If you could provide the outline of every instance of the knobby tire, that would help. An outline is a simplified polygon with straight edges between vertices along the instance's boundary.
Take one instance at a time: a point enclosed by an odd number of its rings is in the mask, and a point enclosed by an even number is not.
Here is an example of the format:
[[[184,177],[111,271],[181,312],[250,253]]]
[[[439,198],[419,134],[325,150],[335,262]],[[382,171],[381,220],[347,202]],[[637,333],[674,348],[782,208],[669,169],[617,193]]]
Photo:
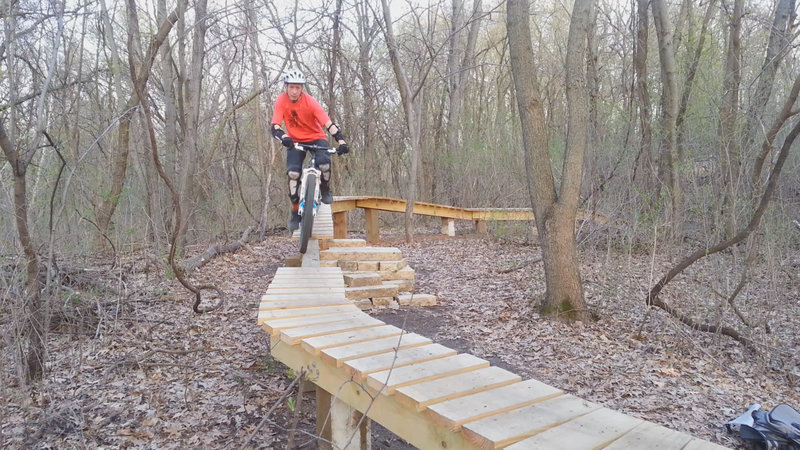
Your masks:
[[[316,176],[312,174],[309,174],[306,179],[306,189],[305,193],[303,215],[301,216],[300,239],[300,253],[304,254],[307,250],[308,242],[312,234],[314,218],[314,208],[316,185]]]

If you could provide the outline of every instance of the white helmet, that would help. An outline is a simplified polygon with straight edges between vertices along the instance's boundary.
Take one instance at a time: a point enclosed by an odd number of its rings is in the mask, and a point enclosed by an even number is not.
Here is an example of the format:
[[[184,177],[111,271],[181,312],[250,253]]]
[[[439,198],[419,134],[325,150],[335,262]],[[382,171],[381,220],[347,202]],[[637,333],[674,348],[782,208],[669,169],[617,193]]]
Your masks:
[[[284,84],[306,84],[306,79],[303,73],[299,69],[293,68],[287,71],[284,77]]]

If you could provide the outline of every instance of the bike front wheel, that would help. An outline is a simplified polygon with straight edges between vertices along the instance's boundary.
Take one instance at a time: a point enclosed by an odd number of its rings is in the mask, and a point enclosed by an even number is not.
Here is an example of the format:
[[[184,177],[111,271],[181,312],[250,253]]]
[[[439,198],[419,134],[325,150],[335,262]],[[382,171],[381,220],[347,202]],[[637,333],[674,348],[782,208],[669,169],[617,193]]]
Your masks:
[[[309,174],[305,181],[306,185],[304,203],[303,213],[301,217],[300,234],[300,253],[304,254],[307,250],[308,242],[312,234],[314,218],[315,201],[315,197],[317,186],[315,174]]]

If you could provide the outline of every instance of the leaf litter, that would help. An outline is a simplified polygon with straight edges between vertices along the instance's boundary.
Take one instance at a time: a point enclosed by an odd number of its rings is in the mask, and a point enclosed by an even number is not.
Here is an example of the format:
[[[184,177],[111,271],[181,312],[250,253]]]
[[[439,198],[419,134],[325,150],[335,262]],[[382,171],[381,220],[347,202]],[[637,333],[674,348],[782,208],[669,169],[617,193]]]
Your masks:
[[[580,250],[581,270],[587,302],[597,321],[568,323],[540,316],[537,309],[545,291],[539,247],[472,235],[447,239],[423,234],[410,246],[386,232],[383,244],[399,247],[416,274],[415,292],[438,295],[439,307],[375,310],[373,315],[463,352],[469,352],[527,378],[534,378],[601,405],[734,448],[742,443],[724,431],[724,422],[738,416],[751,402],[771,406],[781,403],[799,405],[798,382],[800,299],[795,273],[757,266],[745,296],[737,306],[757,327],[746,329],[711,291],[720,289],[720,260],[699,262],[664,290],[663,297],[693,317],[712,322],[721,317],[727,325],[737,327],[763,343],[760,355],[723,336],[691,330],[661,311],[645,307],[645,295],[653,281],[675,261],[663,255],[616,254],[589,246]],[[12,384],[8,347],[4,347],[0,442],[7,448],[85,448],[108,447],[145,448],[238,448],[245,442],[292,382],[288,369],[270,357],[268,336],[256,324],[259,299],[286,256],[295,254],[296,243],[284,236],[274,236],[234,253],[219,256],[192,275],[195,280],[216,283],[227,293],[227,303],[218,311],[198,316],[191,311],[191,298],[163,268],[156,272],[152,257],[134,256],[124,263],[125,296],[96,300],[97,322],[89,329],[63,325],[50,334],[47,378],[28,392]],[[279,405],[249,444],[255,448],[284,448],[293,413],[286,405]],[[300,447],[314,448],[315,416],[312,392],[300,413]],[[377,427],[373,431],[374,448],[409,448],[406,444]]]

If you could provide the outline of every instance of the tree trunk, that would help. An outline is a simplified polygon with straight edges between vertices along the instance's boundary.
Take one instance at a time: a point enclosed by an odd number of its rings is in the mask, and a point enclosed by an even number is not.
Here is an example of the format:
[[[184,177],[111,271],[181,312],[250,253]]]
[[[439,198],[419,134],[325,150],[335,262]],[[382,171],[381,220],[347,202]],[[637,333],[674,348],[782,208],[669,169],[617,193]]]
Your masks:
[[[195,179],[200,156],[199,141],[199,117],[204,57],[205,59],[205,34],[208,27],[206,14],[207,0],[196,0],[195,5],[195,15],[197,22],[193,28],[192,51],[188,78],[186,88],[186,98],[185,115],[186,125],[184,139],[184,147],[181,157],[181,167],[179,188],[181,207],[183,213],[181,223],[177,224],[178,230],[178,247],[175,254],[179,257],[183,257],[187,236],[188,225],[193,214],[194,197]]]
[[[30,162],[23,159],[11,141],[2,122],[0,122],[0,146],[12,168],[13,174],[15,220],[17,229],[18,238],[26,258],[26,284],[24,296],[18,310],[23,312],[16,325],[16,356],[21,365],[19,369],[21,381],[25,383],[41,379],[45,369],[45,344],[44,337],[47,325],[47,315],[43,304],[39,274],[39,260],[28,224],[28,214],[26,180],[27,168]]]
[[[414,230],[413,223],[413,206],[416,199],[417,155],[416,155],[420,140],[419,118],[420,106],[418,101],[419,97],[415,97],[411,90],[407,76],[401,64],[393,31],[390,10],[386,0],[381,0],[384,19],[384,32],[389,50],[391,62],[400,93],[403,106],[405,121],[409,133],[410,147],[409,151],[410,171],[406,188],[406,209],[404,221],[406,243],[412,243]]]
[[[747,113],[747,120],[742,145],[743,151],[749,151],[752,143],[762,141],[756,137],[765,136],[765,130],[763,122],[763,114],[770,99],[777,72],[780,65],[789,49],[791,38],[791,28],[795,18],[795,0],[779,0],[776,8],[764,61],[755,93]]]
[[[651,185],[654,175],[652,168],[653,164],[651,118],[650,113],[651,107],[647,81],[647,69],[648,37],[649,29],[648,0],[637,0],[637,26],[633,60],[635,79],[635,92],[639,105],[639,118],[641,139],[637,156],[634,163],[631,181],[636,181],[638,172],[646,178],[644,184],[646,191]]]
[[[580,191],[583,160],[588,138],[588,106],[585,68],[592,4],[591,0],[576,0],[570,24],[566,66],[566,88],[568,111],[567,145],[560,188],[557,194],[548,153],[544,116],[529,29],[529,8],[527,0],[508,0],[508,36],[510,47],[511,65],[519,110],[524,144],[530,196],[541,241],[547,291],[542,308],[544,313],[571,320],[590,320],[590,315],[585,304],[578,264],[574,228]]]
[[[737,214],[736,197],[736,191],[740,177],[741,157],[741,150],[739,146],[739,136],[737,132],[737,126],[741,76],[741,26],[743,10],[743,0],[734,0],[733,15],[730,20],[728,46],[726,57],[719,130],[720,136],[720,160],[721,178],[723,185],[723,199],[721,219],[724,223],[725,237],[731,237],[735,231]]]
[[[683,223],[682,192],[678,168],[681,162],[675,151],[677,115],[678,111],[677,72],[672,28],[664,0],[651,0],[652,11],[659,44],[659,57],[661,65],[662,93],[662,135],[659,153],[660,160],[658,165],[660,182],[660,189],[667,189],[669,202],[667,206],[667,216],[670,227],[670,234],[672,239],[679,239]]]
[[[695,47],[693,56],[690,62],[688,72],[685,80],[676,122],[677,133],[676,146],[678,158],[682,160],[684,156],[684,134],[685,130],[684,123],[689,100],[692,93],[695,78],[706,39],[707,31],[716,4],[715,0],[710,0],[707,6],[696,47]]]

